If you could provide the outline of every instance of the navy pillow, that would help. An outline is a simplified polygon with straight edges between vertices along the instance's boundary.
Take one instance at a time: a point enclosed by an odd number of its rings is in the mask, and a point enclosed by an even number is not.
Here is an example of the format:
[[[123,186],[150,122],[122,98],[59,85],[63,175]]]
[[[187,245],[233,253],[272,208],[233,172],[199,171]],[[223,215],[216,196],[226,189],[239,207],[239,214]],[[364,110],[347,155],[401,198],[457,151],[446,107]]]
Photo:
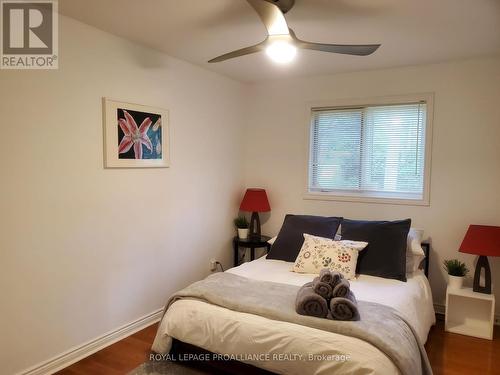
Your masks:
[[[327,217],[303,215],[297,215],[287,214],[279,233],[269,252],[267,258],[294,262],[298,255],[302,246],[304,239],[303,233],[327,238],[334,239],[342,218],[336,217]]]
[[[359,253],[356,270],[356,273],[364,274],[397,280],[406,281],[406,258],[407,238],[411,223],[411,219],[395,221],[363,221],[343,219],[341,229],[342,240],[346,240],[363,241],[368,242],[368,246]]]

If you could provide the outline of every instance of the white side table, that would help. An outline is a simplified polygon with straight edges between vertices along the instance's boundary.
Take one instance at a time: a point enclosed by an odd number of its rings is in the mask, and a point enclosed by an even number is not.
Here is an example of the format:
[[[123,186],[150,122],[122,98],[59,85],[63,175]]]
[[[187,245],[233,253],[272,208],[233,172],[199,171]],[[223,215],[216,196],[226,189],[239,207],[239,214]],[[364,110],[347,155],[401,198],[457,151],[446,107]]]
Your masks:
[[[445,331],[493,340],[494,313],[495,309],[495,296],[492,294],[486,294],[473,292],[472,288],[453,289],[447,288],[446,295]]]

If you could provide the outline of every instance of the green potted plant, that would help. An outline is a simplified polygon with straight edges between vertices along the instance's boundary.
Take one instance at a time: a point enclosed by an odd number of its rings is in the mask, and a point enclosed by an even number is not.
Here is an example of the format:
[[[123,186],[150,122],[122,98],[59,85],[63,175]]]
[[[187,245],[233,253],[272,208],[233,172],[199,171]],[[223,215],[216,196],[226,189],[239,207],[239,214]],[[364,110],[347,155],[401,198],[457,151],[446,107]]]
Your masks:
[[[456,259],[449,260],[443,260],[443,268],[447,271],[448,275],[448,285],[450,289],[461,289],[463,284],[464,277],[466,276],[469,271],[465,264]]]
[[[234,223],[238,231],[238,237],[241,239],[247,239],[248,237],[249,228],[249,224],[245,216],[240,216],[234,219]]]

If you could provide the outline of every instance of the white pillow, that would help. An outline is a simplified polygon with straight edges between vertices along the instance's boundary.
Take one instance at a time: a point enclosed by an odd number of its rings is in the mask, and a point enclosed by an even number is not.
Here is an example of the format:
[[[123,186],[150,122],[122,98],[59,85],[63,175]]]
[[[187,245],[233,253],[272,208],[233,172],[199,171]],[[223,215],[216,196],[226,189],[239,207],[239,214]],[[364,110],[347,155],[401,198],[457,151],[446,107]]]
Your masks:
[[[423,259],[425,259],[425,256],[419,255],[410,255],[412,256],[406,258],[406,272],[409,273],[413,273],[417,271]]]
[[[425,257],[425,254],[422,248],[421,244],[423,237],[424,231],[419,229],[410,228],[407,239],[406,265],[406,273],[412,273],[419,269],[418,268],[420,264]]]
[[[331,239],[304,234],[304,242],[292,268],[292,272],[318,274],[324,268],[328,268],[333,271],[337,271],[343,274],[346,279],[353,279],[355,276],[356,265],[359,251],[363,250],[368,244],[367,242],[345,240],[335,241]]]
[[[410,252],[415,255],[420,255],[425,256],[425,254],[421,246],[421,244],[423,237],[424,231],[420,229],[418,229],[410,228],[407,239],[407,252]]]

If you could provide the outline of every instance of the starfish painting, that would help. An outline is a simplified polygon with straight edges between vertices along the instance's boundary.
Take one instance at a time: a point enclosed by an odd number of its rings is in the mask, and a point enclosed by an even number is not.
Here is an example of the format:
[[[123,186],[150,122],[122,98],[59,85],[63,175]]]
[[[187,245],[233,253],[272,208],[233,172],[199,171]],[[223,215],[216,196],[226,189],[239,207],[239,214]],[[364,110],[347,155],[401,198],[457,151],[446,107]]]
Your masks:
[[[126,110],[122,110],[125,118],[118,118],[118,124],[124,134],[119,145],[118,150],[119,154],[126,153],[133,147],[135,159],[142,159],[143,155],[143,144],[148,150],[152,151],[153,147],[152,143],[147,133],[152,123],[151,119],[147,116],[143,121],[139,127],[133,118]]]

